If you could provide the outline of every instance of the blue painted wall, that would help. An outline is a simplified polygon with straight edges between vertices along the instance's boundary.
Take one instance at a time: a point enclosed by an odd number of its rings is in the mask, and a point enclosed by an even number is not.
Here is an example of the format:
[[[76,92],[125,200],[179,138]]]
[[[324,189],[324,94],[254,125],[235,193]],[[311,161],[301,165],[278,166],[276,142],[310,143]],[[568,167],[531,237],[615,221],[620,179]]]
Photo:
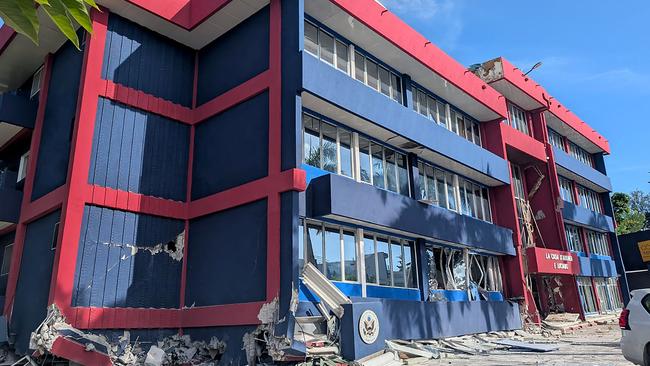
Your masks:
[[[343,357],[350,360],[355,360],[381,350],[385,348],[384,339],[436,339],[461,335],[494,331],[520,329],[522,324],[517,303],[484,301],[448,302],[443,301],[433,302],[428,302],[384,299],[352,298],[353,304],[344,305],[344,315],[341,322],[341,349]],[[359,337],[359,320],[363,312],[368,309],[375,312],[379,321],[379,337],[373,344],[364,344]]]
[[[191,107],[193,91],[193,85],[195,61],[195,51],[177,43],[115,14],[110,13],[103,63],[102,78],[160,97],[185,106]]]
[[[71,42],[66,42],[54,55],[52,70],[45,110],[42,133],[36,166],[35,178],[31,200],[34,200],[41,197],[64,184],[67,178],[68,167],[73,127],[76,113],[77,99],[83,59],[83,51],[77,50]]]
[[[431,238],[469,246],[501,254],[515,255],[511,230],[442,208],[421,203],[413,199],[341,176],[330,174],[312,179],[308,187],[306,201],[307,217],[335,216],[344,219],[350,219]]]
[[[0,120],[7,123],[26,128],[34,128],[35,121],[38,105],[38,99],[36,95],[34,98],[29,98],[29,94],[26,95],[22,93],[12,92],[5,92],[0,95]]]
[[[190,127],[169,119],[102,98],[99,98],[89,173],[89,183],[112,188],[180,201],[185,201],[186,197],[190,131]]]
[[[187,258],[187,277],[185,303],[189,306],[202,306],[260,301],[266,299],[267,247],[267,203],[265,199],[191,220],[189,232],[190,241]]]
[[[27,225],[24,244],[11,321],[11,332],[16,333],[15,345],[16,351],[20,354],[24,354],[28,351],[30,335],[46,317],[51,277],[55,252],[52,248],[52,242],[55,235],[55,224],[59,221],[60,209]]]
[[[150,247],[175,241],[178,235],[184,231],[184,225],[182,221],[91,206],[85,206],[76,265],[72,306],[177,308],[179,304],[180,283],[182,262],[173,259],[166,253],[153,254],[145,249],[139,249],[134,255],[131,247]]]
[[[553,146],[553,152],[557,165],[561,166],[570,171],[590,181],[607,191],[612,191],[611,179],[601,172],[579,161],[571,156],[567,153]]]
[[[616,267],[614,262],[610,257],[594,256],[587,257],[583,256],[578,256],[580,267],[580,276],[603,277],[617,277],[617,272]]]
[[[197,125],[195,132],[192,192],[192,200],[197,199],[267,176],[268,172],[268,130],[269,108],[268,91],[237,105]]]
[[[267,6],[232,29],[199,51],[199,62],[197,96],[197,104],[200,105],[227,91],[269,68],[269,7]]]
[[[5,249],[8,245],[13,243],[15,238],[15,232],[10,232],[0,236],[0,265],[4,260]],[[6,290],[7,284],[8,274],[0,275],[0,295],[4,297]]]
[[[372,90],[363,84],[307,53],[303,53],[303,85],[306,90],[350,112],[439,153],[468,167],[482,174],[504,183],[510,183],[508,162],[492,153],[470,142],[408,108],[397,103],[391,102],[382,94]]]
[[[566,201],[563,201],[564,206],[562,212],[563,218],[568,221],[575,224],[592,228],[597,230],[601,230],[611,232],[615,232],[612,217],[606,215],[600,214],[585,208]]]

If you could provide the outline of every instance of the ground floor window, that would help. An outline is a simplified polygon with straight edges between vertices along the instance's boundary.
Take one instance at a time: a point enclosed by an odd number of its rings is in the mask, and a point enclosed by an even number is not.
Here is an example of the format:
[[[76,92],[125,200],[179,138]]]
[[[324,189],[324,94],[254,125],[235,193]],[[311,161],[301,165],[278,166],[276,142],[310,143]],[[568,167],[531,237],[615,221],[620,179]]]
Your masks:
[[[417,275],[414,250],[414,244],[412,241],[386,236],[374,234],[366,232],[363,238],[364,255],[366,274],[366,283],[379,285],[396,287],[417,288]]]
[[[354,282],[358,281],[357,256],[354,230],[332,225],[326,225],[322,223],[308,221],[305,223],[301,221],[299,233],[299,257],[301,269],[306,261],[315,265],[328,279],[336,281],[349,281]]]
[[[618,310],[622,309],[622,302],[620,298],[620,295],[616,278],[594,278],[594,281],[598,295],[599,303],[601,312],[614,312]]]
[[[590,277],[578,277],[577,280],[578,289],[581,301],[585,314],[589,314],[596,313],[598,310],[596,305],[596,301],[592,284]]]

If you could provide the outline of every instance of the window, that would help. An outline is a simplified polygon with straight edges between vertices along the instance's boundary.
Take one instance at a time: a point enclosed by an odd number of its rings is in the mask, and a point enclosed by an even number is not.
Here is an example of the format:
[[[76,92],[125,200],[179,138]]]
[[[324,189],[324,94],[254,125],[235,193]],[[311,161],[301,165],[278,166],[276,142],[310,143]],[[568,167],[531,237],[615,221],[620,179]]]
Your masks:
[[[364,252],[366,272],[366,283],[371,284],[394,287],[417,288],[417,274],[415,261],[414,246],[412,241],[387,236],[368,234],[364,235]]]
[[[550,145],[551,145],[563,151],[565,151],[564,138],[558,133],[552,129],[548,127],[548,137]]]
[[[577,277],[577,281],[579,293],[582,305],[585,313],[588,314],[592,314],[597,312],[596,302],[593,288],[590,277]]]
[[[436,295],[435,290],[465,290],[470,287],[478,287],[480,293],[487,291],[503,291],[501,273],[498,258],[494,256],[488,256],[475,253],[469,253],[468,249],[443,248],[434,244],[426,246],[426,261],[429,280],[429,288],[433,291],[430,296],[434,300],[440,300]]]
[[[41,66],[34,74],[32,78],[31,88],[30,93],[30,98],[34,97],[35,95],[39,93],[41,85],[41,81],[43,73],[43,66]]]
[[[352,134],[350,131],[343,129],[306,114],[303,114],[303,161],[307,164],[334,173],[352,177],[353,167],[351,144]]]
[[[3,253],[2,266],[0,269],[0,276],[8,275],[10,269],[13,250],[13,248],[14,244],[12,243],[7,245],[3,248]]]
[[[19,182],[25,178],[26,177],[28,168],[30,153],[28,150],[27,152],[22,155],[20,159],[18,172],[17,177],[17,182]]]
[[[509,118],[507,121],[510,126],[525,134],[530,135],[526,112],[518,107],[511,103],[508,103]]]
[[[470,282],[479,287],[479,292],[488,291],[497,291],[502,292],[502,285],[500,268],[498,258],[494,256],[489,256],[472,253],[469,254],[470,270]]]
[[[576,226],[565,223],[565,234],[569,250],[576,252],[585,252],[583,241],[581,236],[580,229]]]
[[[558,177],[559,181],[560,191],[561,197],[563,200],[571,203],[575,203],[573,191],[573,185],[571,181],[563,177],[560,176]]]
[[[53,232],[51,240],[51,250],[56,250],[58,238],[60,222],[56,222],[53,229]]]
[[[403,104],[402,88],[401,83],[401,77],[395,73],[380,65],[376,62],[368,57],[357,51],[355,51],[354,61],[355,59],[355,79],[378,91],[397,102]]]
[[[590,253],[605,256],[611,256],[609,248],[609,243],[605,233],[598,232],[590,230],[585,229],[586,231],[587,241],[589,248]]]
[[[578,185],[577,188],[579,200],[579,205],[580,205],[590,210],[598,213],[602,213],[602,207],[600,198],[599,194],[585,187]]]
[[[315,222],[307,221],[305,226],[301,220],[299,231],[299,262],[302,268],[305,261],[312,263],[329,279],[335,281],[341,281],[358,282],[357,258],[355,234],[353,230],[332,225]],[[305,243],[304,238],[307,239]]]
[[[594,278],[594,282],[596,287],[601,313],[607,313],[614,312],[622,308],[622,304],[619,293],[616,278]]]
[[[574,143],[570,141],[568,145],[569,149],[568,153],[573,157],[579,161],[593,168],[594,166],[592,155],[585,150]]]
[[[349,75],[349,58],[348,45],[322,29],[309,22],[304,21],[304,49],[310,53],[343,72]]]

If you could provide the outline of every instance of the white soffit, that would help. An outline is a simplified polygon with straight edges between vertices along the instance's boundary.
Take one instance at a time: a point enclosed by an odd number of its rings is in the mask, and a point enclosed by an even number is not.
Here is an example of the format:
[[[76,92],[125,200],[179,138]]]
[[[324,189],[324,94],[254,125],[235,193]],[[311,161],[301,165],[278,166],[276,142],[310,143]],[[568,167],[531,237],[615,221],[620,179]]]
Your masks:
[[[567,124],[565,123],[553,114],[548,111],[543,112],[548,126],[562,135],[566,136],[570,140],[590,153],[599,153],[603,152],[603,150]]]
[[[0,148],[1,148],[10,140],[17,134],[22,130],[22,127],[17,126],[4,122],[0,122]]]
[[[528,111],[533,110],[544,107],[545,106],[539,103],[539,102],[505,79],[500,79],[489,84],[509,100],[518,106]]]
[[[447,81],[427,67],[357,20],[334,4],[327,0],[306,0],[305,5],[305,12],[317,20],[379,59],[402,73],[407,74],[417,83],[423,86],[479,121],[490,121],[500,118],[497,114],[469,95]]]

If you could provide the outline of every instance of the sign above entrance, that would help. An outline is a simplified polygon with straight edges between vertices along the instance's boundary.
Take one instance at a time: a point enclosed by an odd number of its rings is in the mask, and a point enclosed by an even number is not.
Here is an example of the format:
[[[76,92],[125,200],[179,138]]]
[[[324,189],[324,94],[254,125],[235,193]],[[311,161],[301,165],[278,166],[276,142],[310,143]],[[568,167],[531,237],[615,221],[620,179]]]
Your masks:
[[[646,240],[644,241],[638,242],[638,245],[641,257],[643,262],[650,262],[650,240]]]
[[[533,247],[526,250],[529,273],[553,274],[576,275],[580,273],[580,266],[576,254],[568,252],[543,248]]]

